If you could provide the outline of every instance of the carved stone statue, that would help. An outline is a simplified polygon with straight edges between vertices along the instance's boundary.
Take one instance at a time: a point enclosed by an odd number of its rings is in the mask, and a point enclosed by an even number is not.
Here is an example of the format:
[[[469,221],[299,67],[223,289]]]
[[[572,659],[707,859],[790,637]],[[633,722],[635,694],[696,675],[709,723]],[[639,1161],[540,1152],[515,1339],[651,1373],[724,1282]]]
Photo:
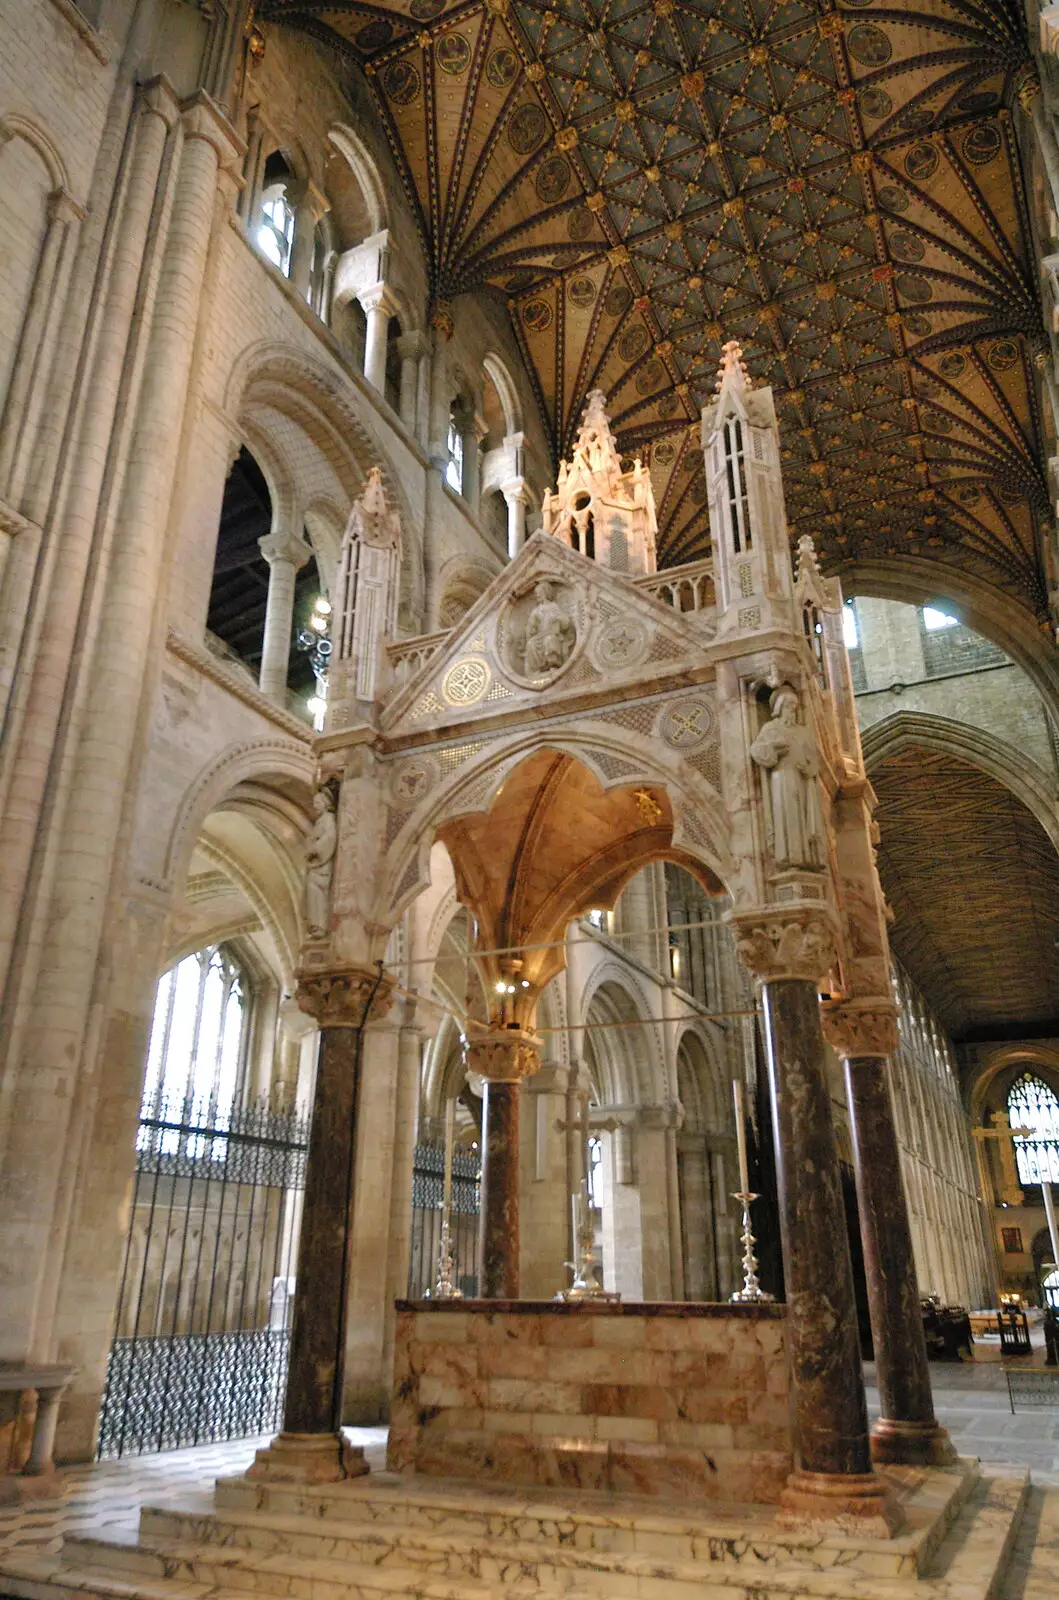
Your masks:
[[[554,597],[554,587],[550,581],[541,579],[534,587],[535,602],[527,623],[524,648],[525,669],[528,674],[537,676],[557,671],[569,659],[576,641],[576,628],[572,619]]]
[[[812,732],[798,722],[799,699],[795,689],[784,684],[773,693],[770,702],[771,717],[750,747],[750,756],[768,775],[764,788],[772,854],[777,867],[801,867],[820,868],[826,864],[826,832],[821,799],[819,758]]]
[[[306,845],[305,858],[307,870],[305,892],[305,910],[307,930],[310,937],[325,938],[329,932],[329,916],[334,858],[337,845],[337,828],[332,791],[326,786],[318,789],[312,798],[315,820]]]

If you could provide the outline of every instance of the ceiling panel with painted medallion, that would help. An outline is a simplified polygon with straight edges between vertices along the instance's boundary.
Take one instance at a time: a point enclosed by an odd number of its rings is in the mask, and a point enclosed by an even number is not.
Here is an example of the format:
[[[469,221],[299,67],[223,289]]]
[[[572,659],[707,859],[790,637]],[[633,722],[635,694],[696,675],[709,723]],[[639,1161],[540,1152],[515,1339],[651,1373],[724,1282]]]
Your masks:
[[[398,5],[267,0],[261,16],[312,32],[352,56],[367,73],[424,240],[437,300],[488,287],[505,296],[557,457],[568,451],[589,389],[607,393],[621,448],[649,459],[661,516],[663,562],[689,561],[709,551],[704,486],[695,440],[700,406],[712,390],[722,340],[740,339],[753,377],[773,385],[779,398],[792,533],[812,532],[832,566],[862,558],[878,566],[912,554],[939,564],[972,572],[1044,615],[1036,530],[1049,511],[1040,450],[1036,365],[1045,349],[1016,130],[1034,91],[1034,70],[1019,0],[928,0],[906,7],[852,0],[839,7],[799,0],[419,0]]]

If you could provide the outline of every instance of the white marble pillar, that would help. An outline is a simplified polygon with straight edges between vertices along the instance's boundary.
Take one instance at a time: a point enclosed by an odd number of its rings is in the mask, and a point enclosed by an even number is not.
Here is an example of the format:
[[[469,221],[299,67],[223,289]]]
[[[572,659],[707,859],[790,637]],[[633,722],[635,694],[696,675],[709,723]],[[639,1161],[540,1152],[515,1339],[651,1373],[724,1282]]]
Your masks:
[[[273,532],[259,540],[259,547],[270,568],[270,573],[259,682],[261,692],[280,705],[285,705],[297,573],[313,555],[310,546],[293,533]]]
[[[394,309],[392,299],[384,285],[379,285],[360,293],[357,297],[366,317],[364,375],[368,382],[381,393],[385,393],[387,348],[389,325]]]
[[[400,418],[410,432],[415,433],[421,412],[421,377],[426,358],[429,354],[429,342],[421,331],[401,333],[397,340],[397,351],[401,361],[399,411]]]
[[[526,541],[526,513],[528,498],[525,480],[521,477],[502,483],[501,488],[507,507],[507,539],[509,559],[514,559]]]

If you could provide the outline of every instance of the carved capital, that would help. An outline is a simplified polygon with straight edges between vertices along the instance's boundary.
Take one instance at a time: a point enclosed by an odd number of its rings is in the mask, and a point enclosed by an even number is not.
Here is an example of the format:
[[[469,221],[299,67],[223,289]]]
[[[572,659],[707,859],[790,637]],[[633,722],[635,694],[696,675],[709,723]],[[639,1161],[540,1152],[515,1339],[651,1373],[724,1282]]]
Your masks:
[[[504,1029],[472,1034],[468,1047],[468,1070],[491,1082],[508,1083],[517,1082],[536,1073],[541,1066],[541,1039],[537,1036],[519,1029]]]
[[[377,969],[361,967],[346,967],[320,972],[301,972],[295,996],[299,1007],[315,1019],[319,1027],[362,1027],[372,1021],[378,1021],[388,1013],[393,1003],[393,978],[383,973],[381,980]]]
[[[237,173],[246,154],[246,146],[233,127],[222,107],[204,89],[200,89],[180,104],[185,143],[200,140],[206,143],[214,150],[219,167]]]
[[[862,1057],[889,1057],[897,1048],[896,1006],[888,995],[858,999],[827,1002],[822,1007],[822,1020],[825,1036],[839,1057],[846,1060]]]
[[[262,555],[270,567],[276,562],[288,562],[297,570],[306,565],[312,554],[312,549],[305,541],[293,533],[273,532],[260,538],[258,544]]]
[[[728,914],[725,919],[734,932],[739,960],[760,980],[801,979],[816,982],[837,965],[837,949],[835,931],[829,914],[821,907],[797,907],[780,909],[762,908],[753,912]]]

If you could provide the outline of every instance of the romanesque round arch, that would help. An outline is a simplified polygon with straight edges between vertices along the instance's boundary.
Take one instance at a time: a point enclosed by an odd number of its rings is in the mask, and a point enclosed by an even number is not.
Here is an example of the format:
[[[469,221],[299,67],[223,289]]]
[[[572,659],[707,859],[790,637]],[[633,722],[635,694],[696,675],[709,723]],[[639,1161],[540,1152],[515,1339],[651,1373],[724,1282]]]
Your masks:
[[[184,791],[171,829],[165,860],[165,888],[172,889],[183,881],[192,849],[208,815],[243,782],[273,779],[296,783],[304,792],[307,803],[315,781],[315,762],[309,743],[265,736],[259,739],[232,744],[204,766]],[[308,823],[308,807],[306,803],[306,827]]]

